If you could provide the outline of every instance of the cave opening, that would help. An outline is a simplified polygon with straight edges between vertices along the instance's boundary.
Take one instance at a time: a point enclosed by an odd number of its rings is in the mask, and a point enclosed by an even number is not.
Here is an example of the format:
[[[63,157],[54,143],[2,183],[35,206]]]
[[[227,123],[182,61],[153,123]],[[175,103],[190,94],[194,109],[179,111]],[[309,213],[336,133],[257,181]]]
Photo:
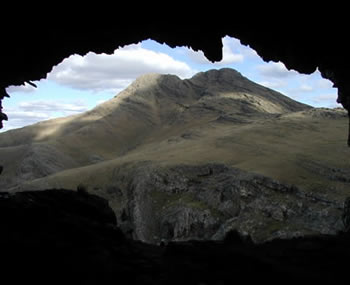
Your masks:
[[[161,212],[170,219],[164,222],[169,227],[168,236],[174,236],[174,229],[180,233],[192,233],[193,224],[187,224],[188,229],[180,224],[193,219],[202,226],[207,238],[222,238],[230,228],[239,228],[241,233],[251,235],[255,230],[255,241],[262,241],[271,236],[298,236],[302,227],[309,233],[317,233],[326,227],[329,232],[335,232],[342,226],[336,217],[340,217],[338,203],[346,195],[349,170],[348,162],[340,159],[348,154],[344,144],[345,111],[336,108],[336,91],[331,82],[322,78],[318,70],[308,76],[286,68],[282,62],[264,62],[255,51],[234,38],[223,37],[223,60],[212,64],[202,52],[183,47],[174,48],[149,40],[120,48],[111,55],[89,53],[84,56],[72,55],[55,67],[46,79],[19,87],[10,87],[6,90],[12,97],[5,100],[4,109],[10,120],[3,130],[0,164],[10,166],[3,172],[1,184],[3,191],[17,191],[53,188],[75,189],[81,183],[88,186],[88,190],[109,200],[121,223],[121,227],[138,239],[155,243],[162,234],[150,234],[150,229],[157,229],[162,220],[147,221],[147,231],[143,227],[144,221],[139,221],[130,205],[130,191],[140,184],[158,185],[159,189],[151,189],[141,210],[146,217]],[[156,80],[154,76],[144,77],[133,88],[141,85],[149,98],[140,96],[140,91],[134,92],[136,100],[125,93],[120,93],[125,99],[121,104],[116,95],[127,87],[137,78],[151,72],[176,75],[178,79],[167,79],[169,92],[178,96],[177,87],[180,81],[186,83],[182,88],[191,86],[193,94],[199,90],[198,84],[212,83],[214,77],[226,84],[225,78],[231,76],[239,81],[234,97],[228,87],[205,88],[196,95],[176,101],[164,98],[164,86],[157,88],[157,97],[149,85]],[[300,205],[295,193],[329,201],[330,205],[327,210],[339,213],[325,218],[323,224],[282,226],[287,219],[294,219],[305,210],[305,204]],[[267,202],[252,189],[266,183],[275,190],[290,192],[288,199],[282,199],[279,194]],[[261,227],[240,220],[245,209],[255,205],[261,213]],[[255,175],[239,173],[238,177],[246,175],[259,183],[252,185],[246,179],[232,180],[233,170],[228,170],[218,163]],[[150,174],[150,181],[134,181],[133,175],[140,172]],[[287,95],[289,99],[277,99],[277,92],[267,96],[271,88]],[[313,219],[319,219],[324,213],[318,209],[313,209]],[[263,93],[258,100],[251,95],[253,89]],[[231,181],[231,186],[216,182],[218,178]],[[307,109],[292,100],[320,108]],[[223,228],[215,224],[215,219],[227,222]],[[228,68],[236,69],[239,73],[225,74]],[[208,194],[206,189],[214,187],[217,193]],[[207,74],[205,78],[195,77],[198,72]],[[208,74],[213,68],[218,75]],[[22,128],[31,123],[38,123],[28,128]],[[120,108],[122,114],[110,110]],[[332,199],[326,198],[331,189]],[[255,174],[270,178],[264,180]],[[106,191],[112,187],[119,191]],[[202,189],[200,193],[194,193],[195,189]],[[233,112],[227,109],[238,106]],[[139,122],[132,121],[139,116]],[[166,128],[159,127],[165,122]],[[189,169],[186,165],[196,166]],[[231,201],[243,201],[238,204]]]
[[[104,281],[133,284],[230,284],[234,281],[255,282],[265,280],[278,284],[282,281],[292,284],[310,281],[325,283],[349,280],[348,267],[345,260],[349,260],[349,235],[341,233],[335,236],[326,235],[348,227],[348,208],[343,214],[343,226],[340,218],[344,200],[347,201],[349,180],[348,151],[344,146],[346,121],[340,124],[333,112],[314,110],[312,123],[304,118],[293,117],[287,122],[285,117],[276,118],[275,124],[263,130],[265,142],[259,141],[262,129],[254,129],[255,135],[245,142],[239,141],[240,135],[232,136],[228,128],[216,146],[245,155],[244,146],[253,146],[245,164],[238,156],[235,162],[238,167],[254,171],[264,168],[265,176],[254,176],[255,185],[249,183],[250,174],[221,164],[176,166],[159,168],[147,163],[144,157],[134,155],[134,159],[143,159],[136,171],[138,178],[149,174],[152,179],[131,180],[128,174],[135,165],[131,161],[118,168],[98,154],[93,154],[89,161],[96,174],[118,180],[119,184],[103,185],[85,171],[66,172],[45,182],[48,187],[59,187],[59,178],[70,180],[72,189],[82,181],[88,185],[88,191],[103,196],[104,190],[109,189],[109,207],[103,199],[70,191],[40,191],[12,194],[0,193],[2,234],[0,240],[4,246],[2,250],[2,279],[21,282],[31,280],[47,283],[54,275],[56,283],[68,280],[86,281],[90,284],[100,284]],[[5,18],[2,32],[3,36],[0,87],[0,100],[5,96],[4,88],[11,84],[20,84],[28,80],[41,87],[36,80],[45,77],[51,68],[70,54],[84,54],[89,51],[113,53],[113,48],[150,37],[174,46],[187,45],[197,49],[202,48],[211,59],[220,59],[219,40],[225,34],[237,35],[244,43],[249,43],[267,60],[281,60],[287,67],[310,73],[319,65],[321,74],[334,82],[340,94],[339,100],[347,110],[349,105],[348,62],[349,44],[344,30],[347,26],[338,5],[333,13],[338,20],[330,19],[330,12],[335,7],[326,4],[327,13],[322,15],[320,5],[310,11],[299,5],[289,5],[287,10],[296,10],[287,15],[285,7],[276,13],[265,13],[268,9],[261,10],[252,18],[243,9],[227,9],[226,23],[222,13],[218,13],[219,21],[214,21],[212,10],[207,24],[195,21],[174,33],[171,22],[178,26],[181,19],[163,21],[153,25],[148,24],[150,15],[145,12],[145,22],[133,28],[124,20],[119,21],[113,8],[113,24],[102,33],[93,17],[88,17],[76,27],[71,26],[61,31],[52,30],[52,24],[64,25],[62,19],[54,19],[51,12],[46,14],[50,19],[33,28],[33,14],[26,11],[30,18],[17,28]],[[118,226],[129,236],[134,235],[133,222],[139,222],[137,234],[142,235],[142,214],[154,208],[156,215],[146,221],[149,229],[157,229],[162,211],[167,210],[164,220],[170,226],[164,235],[169,239],[176,233],[186,232],[185,224],[194,219],[207,230],[215,228],[217,239],[232,228],[239,229],[239,234],[230,231],[224,242],[197,242],[169,243],[161,241],[162,248],[127,240],[110,226],[115,219],[110,209],[122,209],[118,218]],[[50,170],[51,159],[43,159],[42,155],[55,152],[54,144],[47,146],[44,141],[31,143],[30,132],[23,137],[0,148],[0,165],[5,165],[5,172],[0,177],[0,183],[10,183],[7,170],[16,175],[25,174],[21,180],[31,181],[31,169],[41,167],[55,172],[66,163],[75,164],[56,150],[55,155],[61,161]],[[54,114],[58,116],[84,111],[86,105],[70,100],[52,104],[22,105],[20,110],[11,110],[9,125],[31,108],[33,114],[25,116],[29,123],[39,113],[38,119],[47,119],[46,110],[65,110],[66,114]],[[201,138],[204,133],[187,131],[171,138],[166,144],[188,144]],[[288,167],[284,164],[270,166],[264,159],[267,145],[272,145],[271,155],[280,161],[295,162],[296,167]],[[222,115],[214,125],[245,124],[242,118]],[[259,245],[250,243],[250,235],[256,243],[256,230],[278,239]],[[279,180],[283,172],[295,177],[290,187]],[[149,195],[143,196],[140,190],[148,187],[147,181],[157,186],[158,191],[150,191]],[[188,205],[182,211],[177,224],[171,219],[179,210],[179,203]],[[293,135],[288,137],[283,123],[294,129]],[[258,200],[255,189],[262,189],[267,194]],[[17,99],[14,93],[11,99],[3,101],[5,108],[13,108],[7,103]],[[195,146],[180,159],[198,153]],[[231,217],[218,228],[215,220]],[[284,149],[276,140],[272,133],[283,139]],[[118,201],[127,197],[130,203],[120,205]],[[44,23],[49,24],[50,33],[43,32]],[[192,189],[203,189],[197,198]],[[52,128],[42,134],[56,133],[57,129]],[[230,157],[227,152],[217,153],[223,158]],[[208,149],[200,155],[209,158]],[[23,167],[16,167],[16,160],[21,161]],[[1,133],[0,144],[7,143]],[[251,163],[253,157],[259,158],[256,164]],[[91,130],[86,130],[80,135],[91,134]],[[76,146],[80,142],[74,139],[71,144]],[[18,34],[24,35],[24,40],[18,40]],[[254,215],[248,217],[246,210],[250,210]],[[106,168],[96,169],[101,162]],[[213,106],[206,104],[207,113]],[[6,119],[0,110],[0,120]],[[248,27],[254,21],[254,30]],[[180,153],[168,152],[175,157]],[[50,173],[39,171],[40,176]],[[183,105],[181,110],[186,110],[189,106]],[[21,127],[14,124],[5,127]],[[80,153],[78,147],[72,153]],[[311,89],[305,84],[304,91]],[[303,131],[309,135],[300,136]],[[241,203],[231,204],[239,199]],[[86,219],[87,210],[91,215]],[[333,224],[333,232],[328,229]]]

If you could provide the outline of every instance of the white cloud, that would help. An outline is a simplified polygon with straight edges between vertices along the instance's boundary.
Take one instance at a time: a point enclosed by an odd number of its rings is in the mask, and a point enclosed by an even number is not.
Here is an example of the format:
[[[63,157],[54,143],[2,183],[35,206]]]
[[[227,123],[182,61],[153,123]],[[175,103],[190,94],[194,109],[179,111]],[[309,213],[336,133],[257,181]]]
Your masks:
[[[186,55],[195,63],[200,64],[213,64],[213,66],[220,66],[227,65],[244,61],[244,54],[249,54],[245,50],[250,48],[241,46],[239,40],[230,37],[226,37],[222,39],[223,47],[223,57],[221,61],[213,63],[207,59],[202,51],[195,51],[191,49],[192,48],[187,49]]]
[[[36,88],[27,83],[23,84],[25,85],[14,86],[10,86],[7,88],[6,89],[7,93],[12,94],[10,93],[19,92],[28,93],[32,92],[36,90]]]
[[[322,89],[326,89],[333,88],[333,83],[329,80],[322,78],[323,79],[319,79],[317,82],[317,87]]]
[[[297,75],[299,74],[296,71],[292,70],[288,70],[282,62],[271,62],[269,63],[257,66],[257,70],[261,76],[272,78],[280,78],[278,79],[286,78]]]
[[[63,85],[78,89],[85,90],[101,91],[122,89],[128,86],[134,79],[143,74],[152,72],[157,73],[175,74],[182,78],[187,78],[192,76],[195,72],[186,63],[176,60],[167,54],[142,48],[140,44],[133,45],[116,50],[112,55],[88,53],[86,56],[73,55],[66,59],[60,64],[53,69],[47,78]]]
[[[54,112],[61,112],[67,114],[78,113],[83,112],[88,110],[88,109],[85,103],[81,101],[77,101],[69,103],[65,103],[60,101],[47,101],[42,100],[40,101],[36,101],[22,102],[18,104],[19,108],[25,112],[31,112],[31,110],[34,110],[40,112],[44,112],[47,114]]]
[[[202,51],[195,51],[191,48],[188,48],[186,54],[188,56],[190,60],[197,64],[210,64],[211,62],[207,59]]]
[[[108,101],[108,99],[102,99],[100,100],[99,100],[95,103],[98,105],[99,105]]]
[[[16,110],[12,111],[8,111],[7,113],[9,117],[12,120],[24,120],[28,121],[44,120],[49,118],[48,114],[41,112],[25,111]]]
[[[299,86],[293,88],[289,88],[288,91],[291,94],[297,95],[299,96],[306,93],[310,93],[315,91],[315,89],[312,85],[304,83]]]
[[[223,59],[219,63],[223,65],[226,64],[230,64],[240,62],[242,62],[244,59],[243,53],[238,51],[236,52],[235,50],[237,46],[237,42],[238,40],[232,38],[226,37],[222,39],[223,43]]]
[[[289,84],[284,80],[275,80],[271,81],[261,81],[257,83],[259,84],[272,89],[279,89],[284,88]]]
[[[16,108],[8,108],[3,111],[8,115],[9,121],[5,123],[5,125],[1,132],[15,128],[17,128],[33,124],[41,121],[50,119],[58,117],[66,116],[76,114],[87,111],[89,109],[83,100],[77,100],[72,102],[68,102],[47,100],[20,102]]]
[[[16,109],[9,109],[5,111],[9,118],[9,121],[5,122],[4,124],[4,128],[0,130],[2,132],[12,129],[17,128],[23,127],[23,126],[32,124],[45,120],[49,119],[50,117],[47,113],[43,112],[29,111],[24,111]]]
[[[313,92],[314,90],[315,89],[311,86],[307,84],[302,84],[299,88],[300,92]]]
[[[337,107],[341,107],[341,104],[339,104],[336,102],[337,96],[336,94],[323,94],[319,95],[316,95],[311,98],[312,103],[316,106],[323,106],[331,108]]]

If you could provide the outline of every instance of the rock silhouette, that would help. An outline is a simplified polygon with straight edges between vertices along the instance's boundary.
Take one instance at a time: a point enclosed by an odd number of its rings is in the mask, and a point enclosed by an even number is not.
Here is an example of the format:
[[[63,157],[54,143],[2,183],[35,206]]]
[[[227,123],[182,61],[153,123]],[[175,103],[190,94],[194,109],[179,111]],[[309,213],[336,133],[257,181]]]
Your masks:
[[[234,232],[230,232],[224,241],[198,241],[172,242],[158,246],[137,242],[126,238],[118,228],[114,214],[106,200],[86,193],[82,195],[75,191],[62,190],[37,191],[18,193],[1,193],[0,198],[1,230],[0,241],[2,245],[0,266],[2,282],[11,283],[34,281],[38,284],[61,284],[68,281],[89,284],[229,284],[235,282],[257,282],[268,281],[273,284],[294,284],[298,282],[317,282],[325,285],[331,282],[348,282],[347,263],[349,256],[349,234],[341,234],[334,236],[322,236],[284,240],[276,240],[258,245],[252,243],[250,239]]]

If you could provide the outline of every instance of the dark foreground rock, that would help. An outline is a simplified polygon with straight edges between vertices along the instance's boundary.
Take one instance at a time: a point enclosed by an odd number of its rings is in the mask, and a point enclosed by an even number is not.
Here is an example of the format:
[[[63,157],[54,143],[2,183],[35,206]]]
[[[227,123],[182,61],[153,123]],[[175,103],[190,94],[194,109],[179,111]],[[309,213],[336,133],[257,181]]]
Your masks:
[[[267,282],[277,284],[294,284],[298,282],[338,283],[340,281],[349,281],[348,264],[350,257],[350,236],[343,234],[336,236],[319,236],[286,240],[276,240],[262,244],[256,245],[247,237],[241,237],[237,232],[230,232],[224,241],[200,241],[174,242],[158,246],[146,244],[126,239],[116,225],[115,216],[105,200],[93,195],[65,190],[44,191],[19,193],[12,195],[2,192],[0,196],[1,244],[1,261],[0,274],[2,284],[11,284],[35,282],[42,284],[107,284],[166,284],[234,284],[238,282]]]

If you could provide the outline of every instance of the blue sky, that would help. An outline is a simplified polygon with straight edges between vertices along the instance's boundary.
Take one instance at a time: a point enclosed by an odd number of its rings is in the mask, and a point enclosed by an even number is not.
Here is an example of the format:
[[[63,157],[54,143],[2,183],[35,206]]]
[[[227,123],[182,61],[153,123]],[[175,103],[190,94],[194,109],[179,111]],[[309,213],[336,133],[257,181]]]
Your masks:
[[[171,74],[175,74],[182,78],[189,78],[198,72],[226,67],[234,68],[248,78],[258,83],[276,90],[296,100],[318,107],[341,107],[336,103],[337,91],[330,81],[323,79],[317,69],[312,75],[304,75],[292,70],[288,71],[282,63],[270,62],[266,63],[259,57],[255,51],[246,46],[241,45],[239,40],[233,38],[225,37],[223,41],[223,61],[215,63],[209,62],[201,51],[196,52],[186,47],[171,48],[151,40],[117,49],[112,55],[88,53],[86,56],[72,55],[61,63],[53,68],[52,72],[48,74],[47,79],[35,82],[37,89],[29,85],[19,86],[10,86],[7,90],[11,97],[3,102],[4,112],[8,114],[9,118],[2,131],[25,126],[44,120],[84,112],[113,97],[126,87],[140,75],[151,72]]]

